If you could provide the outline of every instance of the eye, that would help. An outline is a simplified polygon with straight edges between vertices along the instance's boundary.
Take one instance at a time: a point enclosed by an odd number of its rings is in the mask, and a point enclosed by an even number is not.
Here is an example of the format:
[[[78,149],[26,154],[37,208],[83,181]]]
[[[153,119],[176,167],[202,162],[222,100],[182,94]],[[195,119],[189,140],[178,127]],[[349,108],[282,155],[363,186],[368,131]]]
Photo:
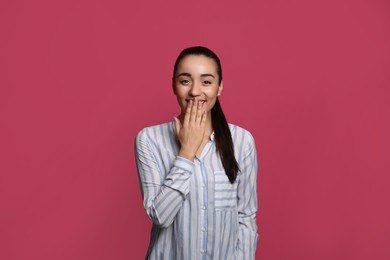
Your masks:
[[[188,85],[189,83],[189,81],[185,79],[183,80],[178,81],[180,82],[180,84],[184,85]]]
[[[206,80],[205,79],[204,84],[209,85],[213,82]]]

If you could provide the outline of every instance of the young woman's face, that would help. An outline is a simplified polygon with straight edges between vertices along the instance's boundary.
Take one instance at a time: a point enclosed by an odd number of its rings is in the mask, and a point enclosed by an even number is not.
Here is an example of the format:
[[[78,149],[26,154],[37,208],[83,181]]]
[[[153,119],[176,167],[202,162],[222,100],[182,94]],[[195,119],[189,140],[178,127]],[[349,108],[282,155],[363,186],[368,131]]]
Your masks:
[[[186,108],[189,103],[189,100],[192,99],[197,102],[199,100],[204,101],[203,106],[209,114],[216,101],[216,99],[221,93],[223,86],[222,81],[220,86],[218,82],[217,66],[214,60],[202,55],[188,55],[182,59],[178,65],[174,81],[174,91],[181,109],[181,113],[185,115]]]

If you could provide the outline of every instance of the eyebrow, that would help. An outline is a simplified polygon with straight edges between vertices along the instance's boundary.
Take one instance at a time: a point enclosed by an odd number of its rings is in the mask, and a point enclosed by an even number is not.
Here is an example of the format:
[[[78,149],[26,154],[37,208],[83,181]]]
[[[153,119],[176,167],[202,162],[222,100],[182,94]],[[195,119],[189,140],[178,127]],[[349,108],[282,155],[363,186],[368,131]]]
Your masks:
[[[192,75],[189,73],[183,72],[185,73],[181,73],[176,76],[177,77],[183,76],[187,76],[191,77]],[[214,75],[209,73],[204,73],[206,74],[202,74],[199,76],[204,77],[210,76],[214,78],[216,77]]]

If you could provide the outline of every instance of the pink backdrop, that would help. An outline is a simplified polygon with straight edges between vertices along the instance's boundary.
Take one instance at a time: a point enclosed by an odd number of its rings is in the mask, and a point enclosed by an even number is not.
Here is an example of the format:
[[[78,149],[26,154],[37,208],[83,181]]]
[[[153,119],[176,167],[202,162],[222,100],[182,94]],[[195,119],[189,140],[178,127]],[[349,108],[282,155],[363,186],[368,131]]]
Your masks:
[[[259,158],[259,211],[258,220],[260,239],[256,259],[273,260],[345,260],[390,259],[389,159],[390,155],[390,5],[389,1],[360,0],[294,1],[243,1],[239,4],[222,1],[154,1],[54,1],[6,1],[0,3],[0,259],[59,259],[143,259],[147,248],[151,223],[143,209],[135,165],[133,149],[135,134],[144,127],[169,121],[179,110],[170,85],[174,60],[182,48],[195,45],[204,45],[214,50],[222,60],[225,87],[220,99],[229,122],[237,124],[252,132],[256,141]]]

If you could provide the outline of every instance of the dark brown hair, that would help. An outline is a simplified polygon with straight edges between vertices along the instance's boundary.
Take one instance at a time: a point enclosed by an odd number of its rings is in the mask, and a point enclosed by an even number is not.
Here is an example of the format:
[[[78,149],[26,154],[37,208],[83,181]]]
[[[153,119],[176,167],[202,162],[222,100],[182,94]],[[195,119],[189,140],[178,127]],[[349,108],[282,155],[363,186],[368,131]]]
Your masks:
[[[231,183],[232,183],[236,180],[238,171],[240,170],[234,154],[234,147],[232,138],[230,130],[225,116],[222,110],[218,97],[217,98],[215,104],[211,110],[212,124],[213,129],[215,134],[216,149],[221,159],[225,172]],[[174,67],[172,82],[172,86],[174,87],[175,81],[175,77],[177,70],[178,65],[181,60],[185,57],[189,55],[202,55],[206,57],[210,58],[214,60],[217,66],[217,71],[219,78],[218,84],[220,85],[222,81],[222,69],[221,65],[220,60],[216,54],[208,48],[201,46],[194,46],[182,50],[176,60]]]

